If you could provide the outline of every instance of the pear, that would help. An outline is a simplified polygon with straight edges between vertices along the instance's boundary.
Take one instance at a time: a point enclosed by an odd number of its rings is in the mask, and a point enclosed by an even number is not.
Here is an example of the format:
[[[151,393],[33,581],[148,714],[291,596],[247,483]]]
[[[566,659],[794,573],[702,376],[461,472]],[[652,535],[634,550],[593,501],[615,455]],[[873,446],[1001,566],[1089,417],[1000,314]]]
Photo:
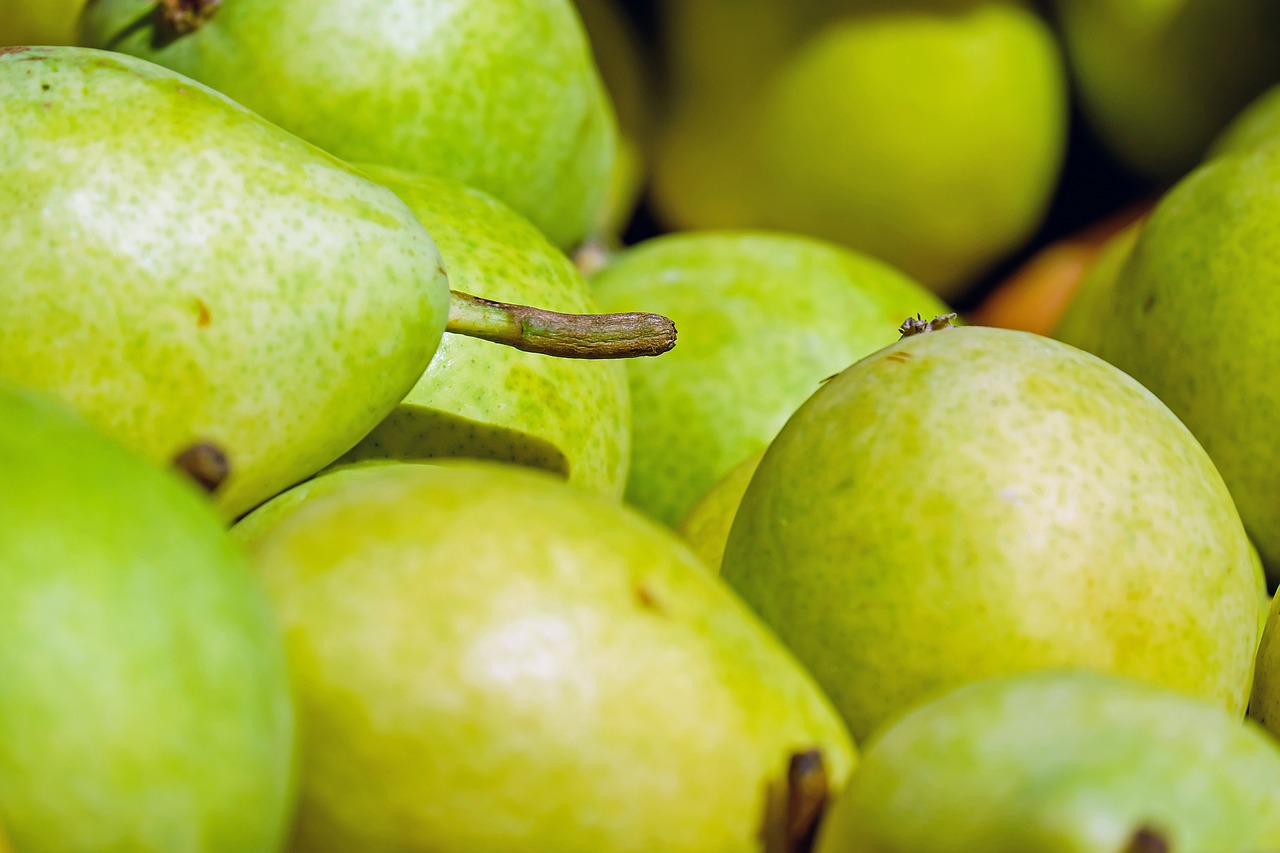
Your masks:
[[[644,304],[670,315],[681,331],[681,346],[664,358],[628,363],[634,409],[632,465],[626,492],[627,501],[673,527],[700,497],[744,458],[763,449],[795,410],[826,377],[896,338],[894,329],[904,315],[946,311],[936,296],[890,267],[859,254],[807,238],[756,232],[707,232],[662,236],[626,250],[591,278],[601,308],[620,312]]]
[[[1065,73],[1053,36],[1044,21],[1018,3],[984,0],[799,4],[796,10],[780,0],[682,0],[670,13],[672,86],[680,94],[655,156],[654,205],[662,222],[678,228],[767,228],[804,233],[841,243],[889,262],[949,298],[960,295],[984,269],[1029,238],[1046,210],[1065,152],[1067,108]],[[731,49],[740,55],[735,61],[712,64]]]
[[[1084,275],[1053,330],[1053,337],[1085,351],[1098,353],[1100,329],[1110,311],[1109,302],[1122,271],[1132,252],[1141,230],[1141,221],[1139,219],[1108,239]]]
[[[604,339],[581,325],[586,320],[508,307],[458,294],[451,297],[440,254],[426,229],[392,191],[191,79],[133,57],[84,48],[13,48],[0,52],[0,101],[9,117],[0,139],[0,257],[7,283],[0,291],[0,379],[39,388],[70,402],[99,427],[153,459],[168,460],[197,442],[212,442],[228,454],[234,473],[215,496],[226,515],[236,516],[335,460],[389,415],[422,375],[446,328],[524,347],[571,343],[568,354],[597,357]]]
[[[446,332],[426,372],[393,413],[344,457],[342,461],[388,456],[408,459],[463,455],[529,464],[561,474],[573,483],[616,497],[622,494],[630,459],[631,405],[624,366],[620,362],[555,359]],[[595,311],[592,293],[571,260],[549,243],[532,224],[492,197],[448,179],[415,176],[378,167],[361,167],[365,174],[394,190],[430,232],[441,253],[452,286],[481,297],[532,304],[579,314]]]
[[[1217,157],[1196,169],[1174,187],[1152,212],[1115,284],[1106,314],[1099,320],[1097,353],[1129,373],[1157,394],[1200,440],[1222,474],[1273,580],[1280,569],[1280,449],[1274,439],[1274,424],[1280,416],[1280,391],[1273,380],[1274,354],[1280,344],[1280,331],[1266,320],[1280,309],[1280,265],[1275,256],[1276,234],[1280,229],[1280,146],[1263,145],[1235,155]]]
[[[751,455],[736,466],[708,491],[688,512],[677,527],[677,531],[709,568],[718,572],[723,558],[724,549],[738,506],[765,451],[761,450]]]
[[[1195,165],[1213,139],[1236,113],[1266,87],[1280,79],[1280,53],[1273,48],[1280,35],[1280,9],[1270,0],[1056,0],[1056,9],[1083,110],[1099,134],[1122,161],[1143,174],[1162,179],[1177,178]]]
[[[1184,853],[1253,853],[1280,848],[1280,747],[1261,729],[1211,705],[1153,685],[1097,673],[1052,672],[990,679],[953,690],[897,718],[867,745],[859,770],[822,829],[816,853],[1027,853],[1143,853],[1151,850]]]
[[[122,51],[165,65],[229,95],[266,118],[345,160],[382,164],[421,173],[447,175],[495,195],[534,222],[557,246],[574,246],[597,222],[608,192],[615,151],[616,121],[572,0],[451,0],[133,0],[91,0],[80,23],[81,44]]]
[[[257,566],[284,622],[305,737],[299,812],[292,849],[298,853],[337,851],[503,850],[508,852],[759,851],[761,833],[776,831],[781,814],[773,804],[825,778],[830,791],[843,785],[855,757],[835,710],[780,644],[672,534],[630,510],[533,470],[495,463],[451,460],[436,464],[370,463],[328,472],[263,506],[232,530]],[[797,763],[822,772],[790,773]]]
[[[987,676],[1067,666],[1108,671],[1166,685],[1241,713],[1245,708],[1258,636],[1257,576],[1248,538],[1226,487],[1203,448],[1155,396],[1108,363],[1062,343],[1024,332],[982,327],[951,328],[942,320],[905,324],[904,339],[867,357],[828,382],[797,411],[766,452],[743,498],[726,546],[721,574],[807,665],[843,713],[855,738],[864,738],[895,713],[934,692]]]
[[[86,0],[0,0],[0,46],[13,45],[66,45],[75,43],[75,26],[77,17]]]
[[[1248,151],[1280,140],[1280,84],[1269,89],[1257,98],[1233,120],[1218,137],[1210,148],[1207,159]]]
[[[54,402],[0,386],[0,514],[5,520],[0,539],[0,687],[0,824],[20,853],[98,853],[106,849],[145,853],[276,853],[285,841],[294,803],[294,714],[282,638],[267,599],[206,499],[191,483],[132,454]]]
[[[1249,716],[1265,727],[1275,735],[1280,738],[1280,597],[1269,601],[1256,660],[1255,675],[1248,710]]]

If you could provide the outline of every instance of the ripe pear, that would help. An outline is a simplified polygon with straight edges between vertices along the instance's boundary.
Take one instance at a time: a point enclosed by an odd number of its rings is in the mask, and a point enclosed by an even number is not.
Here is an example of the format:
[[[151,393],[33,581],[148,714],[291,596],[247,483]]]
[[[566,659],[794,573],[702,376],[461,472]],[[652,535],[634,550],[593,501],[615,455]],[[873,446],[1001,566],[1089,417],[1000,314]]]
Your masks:
[[[1273,580],[1280,569],[1280,449],[1274,439],[1274,426],[1280,415],[1280,391],[1273,379],[1274,355],[1280,345],[1280,330],[1265,320],[1280,308],[1280,263],[1275,256],[1275,235],[1280,232],[1280,146],[1263,146],[1235,155],[1217,157],[1190,173],[1162,199],[1147,221],[1113,289],[1109,309],[1099,324],[1098,354],[1130,374],[1156,393],[1199,439],[1222,474]]]
[[[95,0],[91,0],[80,23],[81,44],[122,51],[165,65],[217,89],[270,120],[343,159],[453,177],[498,197],[534,222],[557,246],[572,247],[595,225],[606,200],[615,154],[616,121],[572,0],[450,0]]]
[[[844,784],[855,756],[839,717],[809,677],[755,617],[671,534],[633,511],[533,470],[495,463],[449,460],[434,464],[370,463],[328,472],[263,506],[232,530],[258,568],[284,622],[305,737],[299,813],[292,850],[302,853],[337,851],[501,850],[506,852],[759,851],[761,831],[773,831],[792,756],[817,750],[832,790]]]
[[[677,527],[677,531],[709,568],[718,572],[723,558],[724,549],[737,509],[764,452],[760,450],[736,466],[708,491],[688,512]]]
[[[629,502],[674,527],[698,499],[745,457],[763,449],[795,410],[826,377],[896,338],[895,328],[904,315],[937,313],[947,310],[933,294],[890,267],[859,254],[807,238],[758,232],[706,232],[664,236],[628,249],[591,278],[601,308],[616,312],[643,304],[668,314],[680,330],[680,347],[663,358],[628,363],[634,409],[632,465],[626,493]]]
[[[806,15],[777,0],[732,3],[721,0],[680,0],[686,11],[671,11],[673,85],[681,94],[655,155],[654,202],[660,218],[670,226],[686,228],[769,228],[804,233],[842,243],[891,263],[948,297],[959,295],[977,274],[1029,237],[1045,211],[1065,152],[1066,76],[1054,39],[1045,22],[1020,4],[993,0],[827,3]],[[740,57],[717,72],[686,52],[727,52],[732,45]]]
[[[264,593],[207,500],[189,482],[120,447],[59,404],[0,386],[0,515],[5,519],[0,539],[0,781],[0,824],[20,853],[98,853],[107,849],[144,853],[276,853],[286,839],[294,802],[294,713],[281,634]]]
[[[70,402],[99,427],[155,460],[167,460],[194,443],[211,441],[228,454],[234,474],[215,495],[225,514],[236,516],[333,461],[385,418],[421,377],[446,328],[522,346],[570,344],[568,353],[594,358],[636,330],[627,317],[593,322],[451,295],[439,252],[427,231],[395,193],[191,79],[130,56],[87,49],[49,47],[0,50],[0,102],[9,118],[0,140],[0,261],[7,285],[0,289],[0,379],[46,390]]]
[[[1216,135],[1248,101],[1280,78],[1280,54],[1274,47],[1280,36],[1280,7],[1270,0],[1057,0],[1055,6],[1084,113],[1116,155],[1135,170],[1159,179],[1176,178],[1194,166]]]
[[[890,716],[933,692],[986,676],[1068,666],[1109,671],[1169,686],[1240,712],[1245,707],[1258,635],[1256,570],[1248,538],[1220,475],[1193,436],[1155,396],[1108,363],[1065,344],[1028,333],[985,327],[949,328],[914,335],[909,323],[904,339],[865,358],[827,383],[800,408],[769,447],[742,501],[726,547],[721,573],[806,664],[838,705],[856,738],[868,736]]]
[[[76,19],[86,0],[0,0],[0,46],[13,45],[66,45],[75,43],[76,36],[75,29]]]
[[[1059,320],[1052,336],[1057,339],[1088,352],[1097,353],[1100,328],[1110,310],[1109,301],[1112,297],[1116,282],[1136,243],[1141,229],[1141,221],[1136,221],[1108,239],[1085,274]]]
[[[542,467],[566,477],[570,482],[613,496],[621,496],[630,459],[631,405],[624,366],[617,361],[556,359],[446,332],[426,372],[392,414],[343,457],[343,461],[390,456],[409,460],[451,455],[490,458]],[[575,265],[524,218],[490,196],[449,179],[415,176],[379,167],[361,167],[363,172],[396,192],[429,231],[441,253],[452,286],[483,298],[540,305],[554,310],[580,314],[595,311],[592,294]]]
[[[897,718],[869,743],[859,770],[821,830],[816,853],[1027,853],[1143,853],[1148,850],[1187,853],[1253,853],[1280,848],[1280,747],[1260,728],[1211,705],[1153,685],[1100,673],[1050,672],[991,679],[957,688]]]

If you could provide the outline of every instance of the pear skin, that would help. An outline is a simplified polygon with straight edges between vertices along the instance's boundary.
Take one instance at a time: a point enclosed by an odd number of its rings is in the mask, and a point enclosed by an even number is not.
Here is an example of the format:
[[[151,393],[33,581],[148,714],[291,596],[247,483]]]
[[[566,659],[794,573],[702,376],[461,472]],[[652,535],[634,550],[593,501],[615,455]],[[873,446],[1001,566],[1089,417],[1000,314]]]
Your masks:
[[[724,550],[737,509],[764,452],[760,450],[737,465],[708,491],[690,510],[677,527],[677,531],[709,568],[718,573],[723,557]]]
[[[232,530],[256,564],[284,622],[305,735],[302,797],[292,850],[296,853],[340,851],[502,850],[507,853],[758,852],[761,836],[777,829],[776,795],[796,790],[790,769],[798,756],[820,761],[828,793],[841,788],[854,762],[854,750],[835,711],[792,657],[674,535],[631,510],[533,470],[494,463],[452,460],[429,464],[382,463],[334,470],[265,505]]]
[[[166,462],[196,442],[212,442],[228,455],[233,473],[215,497],[226,515],[236,516],[335,460],[390,413],[423,373],[444,331],[450,293],[439,254],[427,231],[393,192],[198,83],[134,57],[82,48],[54,47],[0,51],[0,101],[9,117],[0,144],[1,265],[7,282],[0,290],[0,379],[44,390],[67,401],[103,430],[153,459]]]

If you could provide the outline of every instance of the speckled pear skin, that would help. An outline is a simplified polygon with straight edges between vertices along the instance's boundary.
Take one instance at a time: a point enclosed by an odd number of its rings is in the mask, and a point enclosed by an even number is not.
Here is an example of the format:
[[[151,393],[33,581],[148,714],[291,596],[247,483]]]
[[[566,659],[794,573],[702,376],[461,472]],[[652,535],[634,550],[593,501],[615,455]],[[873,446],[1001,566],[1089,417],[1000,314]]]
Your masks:
[[[1192,853],[1244,853],[1280,849],[1280,748],[1263,730],[1216,707],[1151,685],[1097,673],[1054,672],[992,679],[961,687],[897,719],[868,744],[858,773],[828,816],[816,853],[1027,853],[1116,853],[1156,849]],[[1165,846],[1131,847],[1132,840],[1142,829],[1163,839]]]
[[[553,358],[446,332],[433,360],[415,387],[393,413],[342,460],[349,461],[374,457],[420,458],[462,456],[520,463],[552,471],[583,487],[616,497],[622,494],[630,461],[631,407],[625,367],[621,361]],[[573,313],[592,313],[597,309],[587,283],[571,261],[524,218],[490,196],[448,179],[423,177],[374,167],[362,167],[365,173],[392,189],[407,203],[437,242],[454,289],[480,297]]]
[[[1191,434],[1149,391],[1104,361],[1054,340],[1004,329],[966,327],[911,336],[860,361],[828,383],[801,407],[769,448],[745,494],[726,547],[721,573],[816,675],[861,740],[890,716],[935,691],[987,676],[1069,666],[1109,671],[1167,685],[1241,713],[1246,703],[1258,634],[1256,569],[1243,526],[1220,476]]]
[[[327,465],[378,424],[413,386],[431,358],[447,320],[448,284],[431,237],[394,193],[197,83],[133,57],[79,48],[34,48],[0,54],[0,103],[9,117],[0,138],[0,265],[6,272],[0,295],[0,378],[46,390],[73,404],[95,424],[153,459],[165,462],[194,441],[212,441],[228,453],[233,473],[216,497],[225,514],[235,516]]]
[[[377,163],[423,173],[447,175],[495,195],[533,221],[557,246],[572,247],[596,224],[609,193],[617,133],[613,112],[572,0],[252,0],[223,0],[207,23],[179,38],[158,42],[154,21],[147,20],[155,0],[95,0],[87,8],[79,30],[84,44],[124,51],[170,67],[224,92],[270,120],[350,162]]]
[[[1280,309],[1280,257],[1274,252],[1280,227],[1280,145],[1261,146],[1236,155],[1219,157],[1195,170],[1164,196],[1150,216],[1115,286],[1110,310],[1100,323],[1097,353],[1140,380],[1168,405],[1200,440],[1222,474],[1272,579],[1280,577],[1280,446],[1276,439],[1276,424],[1280,414],[1280,385],[1275,380],[1276,353],[1280,348],[1280,328],[1267,320]]]
[[[74,44],[76,39],[75,27],[77,16],[83,4],[83,0],[0,0],[0,46],[23,45],[63,45]]]
[[[690,510],[681,521],[676,530],[708,567],[718,573],[722,561],[725,546],[738,506],[765,451],[761,450],[741,462],[712,487]]]
[[[760,232],[697,232],[656,238],[625,251],[590,279],[602,311],[652,310],[673,319],[680,334],[677,347],[659,358],[628,361],[633,403],[633,452],[626,497],[631,503],[673,527],[703,494],[745,457],[764,448],[800,404],[829,376],[898,337],[896,330],[906,316],[942,314],[948,311],[938,298],[893,269],[867,257],[807,238]]]
[[[127,451],[55,402],[0,385],[0,514],[4,519],[0,544],[0,741],[0,824],[20,853],[99,853],[106,849],[145,853],[277,853],[286,839],[294,803],[294,714],[282,637],[266,596],[206,499],[191,483]]]
[[[498,850],[516,853],[758,852],[766,786],[783,775],[791,753],[813,747],[823,749],[834,786],[843,785],[854,761],[854,750],[835,711],[776,638],[668,531],[618,503],[564,484],[544,472],[495,463],[453,460],[435,465],[393,463],[338,469],[308,482],[301,500],[287,492],[244,519],[232,534],[252,555],[284,621],[307,740],[295,853],[351,851]]]

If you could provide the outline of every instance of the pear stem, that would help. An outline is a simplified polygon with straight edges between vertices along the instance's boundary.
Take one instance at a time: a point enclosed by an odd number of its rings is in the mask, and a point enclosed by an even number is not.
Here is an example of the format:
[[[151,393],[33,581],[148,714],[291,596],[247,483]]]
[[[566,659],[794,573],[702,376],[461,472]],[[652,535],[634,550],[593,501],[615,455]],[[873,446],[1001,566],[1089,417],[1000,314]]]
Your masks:
[[[159,0],[164,23],[177,35],[182,35],[193,31],[209,18],[221,3],[222,0]]]
[[[565,314],[527,306],[495,302],[452,290],[447,331],[502,344],[525,351],[566,358],[595,359],[627,358],[660,355],[675,346],[676,330],[673,321],[661,315],[637,312],[610,314]]]

